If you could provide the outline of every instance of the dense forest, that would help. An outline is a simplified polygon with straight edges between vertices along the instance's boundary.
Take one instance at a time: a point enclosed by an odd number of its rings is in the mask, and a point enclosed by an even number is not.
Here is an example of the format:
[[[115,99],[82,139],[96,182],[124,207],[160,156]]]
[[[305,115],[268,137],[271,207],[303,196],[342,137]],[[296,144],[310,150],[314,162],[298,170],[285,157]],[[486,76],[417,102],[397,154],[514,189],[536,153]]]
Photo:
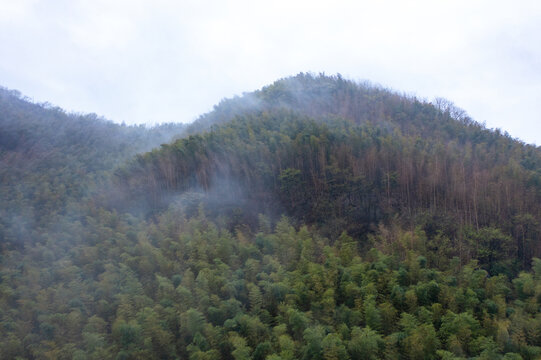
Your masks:
[[[335,76],[300,74],[223,102],[190,125],[167,124],[154,127],[118,125],[93,115],[70,114],[47,104],[35,104],[14,91],[0,90],[0,359],[11,359],[521,359],[541,359],[541,208],[541,149],[479,124],[447,100],[424,101],[367,83],[357,83]]]

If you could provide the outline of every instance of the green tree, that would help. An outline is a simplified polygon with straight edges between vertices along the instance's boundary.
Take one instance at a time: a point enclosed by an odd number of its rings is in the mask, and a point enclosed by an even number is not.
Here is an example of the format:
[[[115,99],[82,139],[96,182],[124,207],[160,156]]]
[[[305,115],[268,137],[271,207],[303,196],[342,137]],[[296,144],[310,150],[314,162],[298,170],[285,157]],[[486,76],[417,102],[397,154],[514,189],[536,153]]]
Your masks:
[[[326,335],[321,344],[323,355],[324,360],[344,360],[348,359],[348,354],[346,348],[338,335],[334,333],[331,333]]]
[[[409,333],[409,334],[404,340],[404,348],[410,359],[417,359],[421,360],[436,359],[436,351],[439,346],[439,341],[437,337],[436,332],[432,324],[422,324]]]
[[[368,327],[364,328],[354,327],[351,333],[351,340],[349,341],[348,348],[349,353],[352,359],[359,359],[374,360],[379,358],[381,349],[383,348],[384,344],[382,337],[375,331]]]

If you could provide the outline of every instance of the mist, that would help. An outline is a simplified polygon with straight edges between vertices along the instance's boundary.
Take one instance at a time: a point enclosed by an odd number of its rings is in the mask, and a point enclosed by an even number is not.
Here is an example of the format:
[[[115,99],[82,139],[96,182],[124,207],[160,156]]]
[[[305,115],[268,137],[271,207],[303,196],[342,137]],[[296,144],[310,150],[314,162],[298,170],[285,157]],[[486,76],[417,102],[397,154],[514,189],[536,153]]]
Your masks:
[[[541,8],[534,0],[512,3],[490,1],[435,3],[427,1],[371,3],[342,0],[330,5],[324,2],[295,2],[280,1],[256,6],[245,1],[182,3],[163,1],[157,6],[138,1],[128,4],[124,2],[93,2],[56,0],[46,5],[33,1],[3,2],[0,18],[0,43],[7,53],[0,60],[1,85],[17,89],[39,102],[48,101],[69,111],[94,112],[117,123],[150,124],[169,122],[190,123],[223,99],[257,89],[279,78],[303,71],[338,73],[355,80],[369,79],[395,89],[400,89],[421,98],[446,97],[468,111],[474,120],[487,123],[489,128],[499,128],[529,143],[538,143],[539,93],[539,43]]]
[[[78,114],[30,101],[14,91],[0,90],[0,327],[5,335],[0,340],[0,358],[71,358],[75,359],[142,358],[152,359],[253,357],[322,358],[340,353],[343,359],[359,357],[359,342],[368,337],[381,344],[371,349],[373,359],[392,350],[412,358],[431,357],[457,350],[461,338],[450,333],[456,322],[466,318],[472,341],[461,345],[461,355],[527,359],[538,350],[537,339],[494,334],[487,322],[521,333],[540,320],[535,307],[541,271],[539,239],[541,219],[541,155],[539,149],[483,125],[446,99],[431,102],[365,82],[355,82],[338,75],[299,73],[237,97],[225,99],[190,125],[164,124],[155,127],[119,125],[93,114]],[[405,339],[396,344],[385,339]]]

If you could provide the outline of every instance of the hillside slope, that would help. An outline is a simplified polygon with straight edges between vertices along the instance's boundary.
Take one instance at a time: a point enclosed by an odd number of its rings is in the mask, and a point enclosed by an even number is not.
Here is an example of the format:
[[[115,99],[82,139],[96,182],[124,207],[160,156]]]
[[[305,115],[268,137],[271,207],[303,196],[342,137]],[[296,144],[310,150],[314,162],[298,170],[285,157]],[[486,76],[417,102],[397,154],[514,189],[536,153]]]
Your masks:
[[[97,195],[96,191],[104,191],[104,186],[96,186],[107,182],[109,177],[108,172],[125,160],[140,152],[144,152],[169,141],[183,132],[184,126],[180,124],[167,124],[151,128],[120,125],[99,118],[94,114],[84,115],[68,114],[61,109],[52,107],[46,104],[36,104],[27,100],[15,91],[0,88],[0,196],[2,203],[0,210],[0,234],[3,239],[1,247],[10,244],[21,244],[37,235],[31,232],[42,226],[41,233],[54,222],[57,215],[64,215],[69,211],[75,211],[84,199]]]
[[[0,90],[0,359],[67,359],[90,360],[150,359],[266,360],[309,359],[498,359],[540,359],[541,348],[541,264],[539,246],[540,150],[495,131],[487,130],[447,102],[428,103],[365,84],[357,84],[341,78],[300,74],[238,98],[226,100],[189,127],[170,125],[150,129],[116,125],[92,116],[68,115],[60,109],[30,103],[16,93]]]
[[[293,78],[288,78],[243,97],[223,102],[193,125],[191,129],[214,122],[207,132],[190,136],[143,155],[117,174],[130,199],[153,210],[169,206],[173,200],[186,203],[186,194],[194,194],[207,201],[207,210],[218,216],[237,211],[232,226],[239,223],[255,224],[259,213],[275,216],[285,212],[299,222],[318,227],[326,235],[336,239],[343,229],[360,239],[380,224],[396,221],[402,226],[411,227],[421,226],[430,236],[442,235],[449,238],[460,257],[466,259],[480,257],[479,241],[489,254],[499,254],[499,259],[519,259],[528,267],[531,257],[541,255],[538,239],[541,220],[541,150],[495,131],[487,130],[447,103],[441,102],[437,106],[381,89],[346,81],[341,78],[300,74]],[[503,244],[500,240],[478,238],[478,231],[493,227],[514,239]]]

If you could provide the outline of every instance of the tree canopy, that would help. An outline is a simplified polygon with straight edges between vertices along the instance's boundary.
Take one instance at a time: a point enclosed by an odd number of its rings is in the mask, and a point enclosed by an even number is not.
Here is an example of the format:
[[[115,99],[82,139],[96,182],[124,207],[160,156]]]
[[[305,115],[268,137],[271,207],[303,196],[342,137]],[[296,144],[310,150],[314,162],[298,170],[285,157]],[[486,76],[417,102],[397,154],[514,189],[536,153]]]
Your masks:
[[[541,150],[477,123],[445,99],[430,103],[365,83],[360,84],[335,76],[300,74],[224,102],[189,126],[169,124],[153,127],[117,125],[93,115],[70,114],[46,104],[34,104],[13,91],[0,89],[0,351],[1,359],[536,359],[541,358],[541,251],[540,244]]]

